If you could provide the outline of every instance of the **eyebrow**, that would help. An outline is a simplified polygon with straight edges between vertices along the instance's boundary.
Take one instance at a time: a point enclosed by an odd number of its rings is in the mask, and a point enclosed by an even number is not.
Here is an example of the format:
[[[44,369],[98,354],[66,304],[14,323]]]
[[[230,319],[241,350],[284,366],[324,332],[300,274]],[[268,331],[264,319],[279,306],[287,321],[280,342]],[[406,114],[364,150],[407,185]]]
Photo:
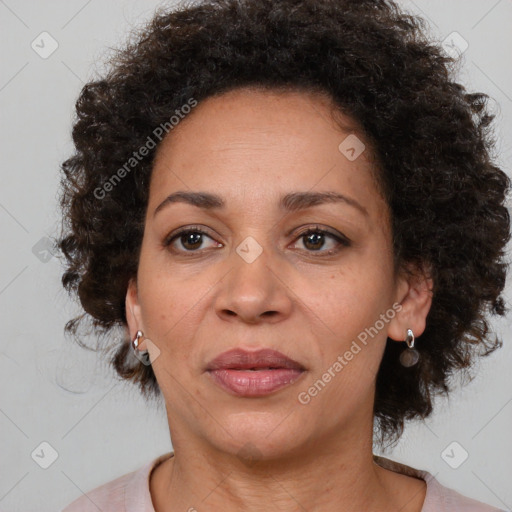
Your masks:
[[[280,209],[289,212],[293,212],[309,208],[317,205],[329,203],[344,203],[357,209],[366,216],[368,216],[368,212],[365,207],[355,200],[351,198],[335,192],[295,192],[284,195],[280,200],[279,205]],[[225,206],[225,201],[218,195],[206,192],[197,192],[177,191],[164,199],[154,210],[153,217],[165,207],[173,203],[186,203],[206,210],[223,209]]]

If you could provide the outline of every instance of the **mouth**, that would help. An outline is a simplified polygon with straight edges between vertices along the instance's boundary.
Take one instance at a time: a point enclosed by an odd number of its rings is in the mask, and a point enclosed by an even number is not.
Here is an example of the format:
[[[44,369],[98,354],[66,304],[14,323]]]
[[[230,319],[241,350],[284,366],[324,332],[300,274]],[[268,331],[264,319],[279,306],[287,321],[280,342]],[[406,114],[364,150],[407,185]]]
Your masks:
[[[241,349],[234,349],[227,352],[222,353],[208,364],[206,371],[212,377],[213,382],[229,393],[237,396],[250,397],[258,397],[265,396],[292,384],[299,379],[306,370],[303,365],[279,352],[269,349],[264,349],[253,352],[249,352]]]

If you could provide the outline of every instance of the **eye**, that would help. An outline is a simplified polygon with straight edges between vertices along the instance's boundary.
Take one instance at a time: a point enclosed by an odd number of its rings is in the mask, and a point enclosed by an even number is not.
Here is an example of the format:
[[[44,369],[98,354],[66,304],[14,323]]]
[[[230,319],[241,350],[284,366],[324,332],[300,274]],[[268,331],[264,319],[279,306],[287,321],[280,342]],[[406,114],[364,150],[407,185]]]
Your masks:
[[[306,251],[311,252],[319,252],[323,255],[331,255],[337,253],[341,248],[350,246],[350,240],[343,235],[334,233],[316,226],[316,227],[307,229],[299,235],[298,240],[302,240],[302,243]],[[327,250],[324,249],[327,245]]]
[[[222,247],[222,245],[217,242],[202,229],[198,227],[187,227],[174,232],[166,238],[163,244],[166,247],[171,246],[175,252],[198,252],[207,248],[203,246],[205,237],[215,243],[210,246]]]
[[[164,247],[171,247],[174,252],[189,253],[198,252],[213,247],[224,247],[221,243],[217,242],[204,230],[198,226],[188,226],[170,234],[163,243]],[[311,227],[299,234],[297,240],[302,240],[302,243],[305,248],[300,250],[320,253],[322,256],[335,254],[343,247],[347,247],[351,245],[350,240],[342,234],[334,233],[316,226]],[[211,240],[210,247],[204,247],[205,239]]]

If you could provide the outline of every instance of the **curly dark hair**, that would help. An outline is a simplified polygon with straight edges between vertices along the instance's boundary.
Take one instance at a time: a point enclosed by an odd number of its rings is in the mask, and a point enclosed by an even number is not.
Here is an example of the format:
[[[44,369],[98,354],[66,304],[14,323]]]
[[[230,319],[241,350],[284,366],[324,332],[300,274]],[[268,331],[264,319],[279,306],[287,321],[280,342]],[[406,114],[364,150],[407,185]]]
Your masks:
[[[504,315],[506,310],[502,294],[506,277],[505,247],[510,237],[510,219],[505,203],[511,180],[492,160],[495,143],[487,94],[469,92],[452,78],[458,63],[426,35],[424,20],[404,12],[391,0],[207,0],[173,9],[161,6],[147,24],[133,32],[135,38],[111,56],[103,76],[86,84],[78,97],[72,134],[76,152],[62,164],[61,198],[63,225],[58,245],[67,262],[61,281],[68,292],[77,295],[85,312],[66,323],[65,332],[74,334],[80,344],[77,327],[88,318],[97,333],[104,336],[116,327],[126,327],[125,297],[129,279],[136,277],[153,160],[158,144],[114,185],[111,179],[156,130],[193,97],[197,101],[245,86],[274,90],[320,91],[330,96],[338,110],[357,121],[375,152],[382,191],[390,207],[395,261],[402,267],[411,263],[429,270],[435,287],[426,327],[416,348],[422,354],[418,365],[405,369],[398,361],[403,345],[388,341],[377,377],[374,411],[381,443],[401,437],[405,420],[429,416],[434,395],[451,391],[450,376],[458,369],[471,370],[477,357],[487,355],[503,344],[489,326],[489,314]],[[133,360],[128,339],[121,340],[109,362],[122,378],[138,383],[145,398],[159,397],[161,392],[151,366]]]

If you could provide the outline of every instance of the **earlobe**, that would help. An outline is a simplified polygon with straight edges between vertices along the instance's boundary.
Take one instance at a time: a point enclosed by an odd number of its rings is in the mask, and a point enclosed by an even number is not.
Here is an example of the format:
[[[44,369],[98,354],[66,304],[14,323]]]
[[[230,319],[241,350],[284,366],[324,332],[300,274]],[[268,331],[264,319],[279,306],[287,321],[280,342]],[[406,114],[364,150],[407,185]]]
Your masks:
[[[426,320],[431,307],[433,292],[433,280],[423,268],[414,272],[404,272],[399,279],[400,281],[397,287],[397,302],[401,305],[401,309],[397,313],[389,325],[388,332],[388,337],[397,341],[404,341],[407,336],[407,330],[411,329],[416,337],[420,336],[424,332],[426,325]]]

